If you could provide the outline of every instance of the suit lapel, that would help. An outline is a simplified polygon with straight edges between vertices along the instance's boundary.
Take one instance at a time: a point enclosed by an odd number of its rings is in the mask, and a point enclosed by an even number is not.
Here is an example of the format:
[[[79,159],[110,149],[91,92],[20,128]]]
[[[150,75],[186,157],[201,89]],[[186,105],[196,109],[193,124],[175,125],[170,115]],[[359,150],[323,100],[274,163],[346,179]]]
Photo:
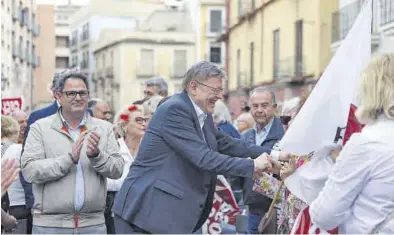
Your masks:
[[[193,105],[189,97],[186,92],[181,92],[180,95],[181,99],[185,101],[188,105],[192,111],[192,117],[194,124],[194,125],[196,129],[198,134],[203,141],[204,139],[203,134],[201,130],[200,124],[199,123],[198,118]]]

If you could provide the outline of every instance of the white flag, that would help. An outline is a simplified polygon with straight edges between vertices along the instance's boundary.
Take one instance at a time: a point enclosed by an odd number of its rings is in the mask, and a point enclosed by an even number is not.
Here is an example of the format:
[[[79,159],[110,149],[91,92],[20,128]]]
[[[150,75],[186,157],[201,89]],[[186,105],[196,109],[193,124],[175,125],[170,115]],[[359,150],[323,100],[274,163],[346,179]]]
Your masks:
[[[299,155],[307,154],[326,143],[333,143],[337,133],[337,129],[346,127],[350,104],[354,101],[355,91],[358,86],[361,72],[370,60],[371,54],[371,32],[372,10],[372,0],[368,0],[365,4],[362,10],[358,16],[352,28],[332,59],[318,82],[300,111],[294,120],[280,143],[280,149],[285,152],[289,152]]]

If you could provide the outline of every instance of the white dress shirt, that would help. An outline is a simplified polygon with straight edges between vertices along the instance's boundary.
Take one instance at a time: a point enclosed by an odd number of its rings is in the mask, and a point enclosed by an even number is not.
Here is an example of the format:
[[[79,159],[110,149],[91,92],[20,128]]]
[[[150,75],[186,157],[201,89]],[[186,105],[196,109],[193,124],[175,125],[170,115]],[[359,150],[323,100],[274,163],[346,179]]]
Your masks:
[[[378,121],[365,127],[361,133],[353,134],[342,150],[324,186],[317,199],[312,202],[310,206],[310,212],[312,223],[321,228],[327,230],[339,226],[339,232],[349,234],[364,234],[369,233],[373,230],[390,214],[394,211],[394,122],[381,117]],[[380,233],[394,233],[394,223],[390,222],[380,230]]]
[[[202,129],[204,125],[204,123],[207,117],[207,114],[203,112],[203,110],[194,102],[190,96],[189,97],[192,103],[194,108],[197,115],[201,130],[202,130]]]
[[[123,171],[121,178],[117,179],[116,180],[107,178],[107,191],[111,191],[118,192],[122,185],[124,180],[127,176],[131,165],[134,160],[134,158],[130,152],[123,138],[119,138],[118,141],[120,148],[120,153],[124,159],[125,163]]]
[[[261,132],[258,132],[257,124],[255,124],[254,128],[253,128],[255,132],[255,137],[256,145],[261,146],[261,145],[265,140],[268,135],[269,132],[272,126],[274,119],[273,117],[270,122],[259,131]]]

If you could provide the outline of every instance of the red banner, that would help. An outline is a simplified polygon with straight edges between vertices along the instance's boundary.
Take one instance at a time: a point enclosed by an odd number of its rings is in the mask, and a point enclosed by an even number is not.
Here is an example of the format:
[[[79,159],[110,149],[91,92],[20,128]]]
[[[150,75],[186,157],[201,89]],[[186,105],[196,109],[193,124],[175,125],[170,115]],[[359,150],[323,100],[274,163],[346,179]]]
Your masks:
[[[231,189],[231,188],[225,177],[220,175],[217,179],[216,190],[213,203],[212,209],[210,215],[208,219],[205,223],[203,227],[203,234],[220,234],[222,230],[221,223],[229,224],[231,225],[235,225],[235,216],[241,213]]]
[[[22,108],[22,100],[19,96],[19,98],[10,98],[2,99],[2,103],[1,114],[4,115],[10,115],[12,112],[23,109]]]

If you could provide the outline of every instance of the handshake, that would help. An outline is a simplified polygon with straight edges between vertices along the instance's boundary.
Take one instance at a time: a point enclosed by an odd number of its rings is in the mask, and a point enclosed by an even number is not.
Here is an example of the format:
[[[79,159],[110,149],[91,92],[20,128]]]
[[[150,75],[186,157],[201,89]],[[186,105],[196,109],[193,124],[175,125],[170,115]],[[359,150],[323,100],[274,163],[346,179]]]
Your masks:
[[[260,156],[255,159],[254,160],[254,171],[253,178],[256,179],[262,177],[263,173],[266,172],[271,172],[279,175],[282,169],[282,165],[279,161],[288,161],[293,158],[291,154],[283,152],[279,152],[279,159],[277,160],[275,159],[271,156],[266,153],[261,154]]]

